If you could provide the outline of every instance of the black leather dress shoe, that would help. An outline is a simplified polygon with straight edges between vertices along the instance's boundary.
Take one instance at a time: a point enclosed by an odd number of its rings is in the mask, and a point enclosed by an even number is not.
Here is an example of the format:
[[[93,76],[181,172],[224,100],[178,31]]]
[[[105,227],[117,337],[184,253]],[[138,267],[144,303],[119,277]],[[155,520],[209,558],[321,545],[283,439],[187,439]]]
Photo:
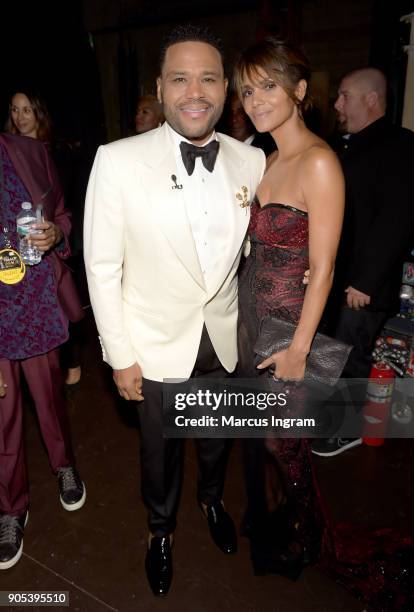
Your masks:
[[[169,590],[171,584],[173,571],[172,570],[172,557],[169,536],[165,537],[153,537],[146,555],[145,564],[148,581],[155,596],[166,596]]]
[[[227,554],[237,553],[237,538],[234,524],[231,518],[224,509],[223,505],[220,503],[206,507],[206,514],[211,535],[213,540],[221,551]]]

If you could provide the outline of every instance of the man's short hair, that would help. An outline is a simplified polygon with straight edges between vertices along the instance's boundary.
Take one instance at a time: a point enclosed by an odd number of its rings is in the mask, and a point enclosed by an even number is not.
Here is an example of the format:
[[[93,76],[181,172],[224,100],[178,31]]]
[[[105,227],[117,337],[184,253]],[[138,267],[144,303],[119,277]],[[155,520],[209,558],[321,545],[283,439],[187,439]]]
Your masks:
[[[208,44],[215,48],[219,53],[224,65],[224,57],[222,43],[220,39],[206,26],[199,26],[191,24],[176,26],[164,39],[162,43],[160,57],[160,72],[162,69],[168,48],[175,44],[186,42],[200,42]]]

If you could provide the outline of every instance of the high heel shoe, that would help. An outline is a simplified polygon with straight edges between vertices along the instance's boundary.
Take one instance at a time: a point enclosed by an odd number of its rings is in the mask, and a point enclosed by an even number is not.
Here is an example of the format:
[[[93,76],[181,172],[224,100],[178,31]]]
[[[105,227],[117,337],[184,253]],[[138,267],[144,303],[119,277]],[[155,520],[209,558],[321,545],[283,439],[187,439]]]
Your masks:
[[[271,554],[267,562],[267,573],[279,575],[295,582],[301,574],[304,568],[310,564],[310,560],[309,556],[305,550],[294,552],[290,550],[282,551],[278,554]]]
[[[67,375],[65,381],[65,385],[74,388],[75,386],[79,386],[80,381],[81,377],[81,366],[75,366],[77,367],[72,367],[67,369]]]
[[[254,576],[275,575],[279,575],[295,582],[301,574],[304,568],[310,565],[311,561],[306,551],[294,552],[289,550],[281,551],[260,551],[257,549],[251,549],[251,560]]]
[[[286,507],[282,508],[265,519],[258,522],[259,527],[251,524],[249,533],[250,543],[250,554],[254,575],[261,576],[268,574],[279,575],[293,581],[298,579],[303,569],[312,563],[312,556],[309,551],[300,541],[298,531],[289,519]]]

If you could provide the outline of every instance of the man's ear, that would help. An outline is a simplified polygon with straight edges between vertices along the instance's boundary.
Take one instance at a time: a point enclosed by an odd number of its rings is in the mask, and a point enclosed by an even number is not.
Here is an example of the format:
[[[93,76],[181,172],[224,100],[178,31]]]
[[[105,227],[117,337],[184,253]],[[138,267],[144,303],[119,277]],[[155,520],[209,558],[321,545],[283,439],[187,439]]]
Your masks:
[[[372,108],[377,105],[378,101],[378,96],[377,92],[373,91],[370,92],[366,94],[366,99],[367,105],[371,108]]]
[[[228,85],[229,83],[227,78],[224,78],[224,83],[225,93],[227,96]]]
[[[162,104],[163,100],[162,102],[161,83],[161,76],[159,76],[156,81],[157,89],[157,96],[158,102]]]

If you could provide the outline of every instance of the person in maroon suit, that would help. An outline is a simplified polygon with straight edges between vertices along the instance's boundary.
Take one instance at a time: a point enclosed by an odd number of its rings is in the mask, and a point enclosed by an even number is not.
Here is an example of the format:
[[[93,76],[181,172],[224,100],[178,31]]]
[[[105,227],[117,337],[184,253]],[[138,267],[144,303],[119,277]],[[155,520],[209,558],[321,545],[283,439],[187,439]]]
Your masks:
[[[16,564],[22,554],[24,529],[28,516],[29,496],[23,445],[21,377],[23,373],[35,405],[43,438],[52,469],[58,476],[60,500],[65,510],[76,510],[83,506],[86,496],[86,489],[76,470],[63,394],[63,382],[59,361],[59,346],[68,339],[68,320],[75,321],[82,317],[82,310],[70,271],[62,261],[69,255],[68,236],[71,228],[70,217],[65,207],[62,193],[54,166],[44,145],[31,137],[2,134],[0,138],[0,312],[0,475],[0,569],[7,569]],[[44,221],[34,226],[42,232],[30,235],[32,243],[36,245],[43,255],[41,262],[30,266],[21,264],[16,226],[16,217],[24,201],[42,205]],[[18,262],[11,273],[5,269],[12,258]]]
[[[57,168],[61,184],[64,188],[66,203],[68,200],[68,192],[72,193],[71,188],[74,178],[72,168],[72,163],[63,150],[59,150],[54,142],[52,124],[46,103],[40,95],[25,88],[15,92],[10,101],[9,115],[5,125],[5,132],[38,139],[45,144]],[[61,348],[61,363],[66,372],[65,383],[69,386],[77,385],[81,377],[80,352],[80,331],[79,326],[69,325],[69,339]]]

